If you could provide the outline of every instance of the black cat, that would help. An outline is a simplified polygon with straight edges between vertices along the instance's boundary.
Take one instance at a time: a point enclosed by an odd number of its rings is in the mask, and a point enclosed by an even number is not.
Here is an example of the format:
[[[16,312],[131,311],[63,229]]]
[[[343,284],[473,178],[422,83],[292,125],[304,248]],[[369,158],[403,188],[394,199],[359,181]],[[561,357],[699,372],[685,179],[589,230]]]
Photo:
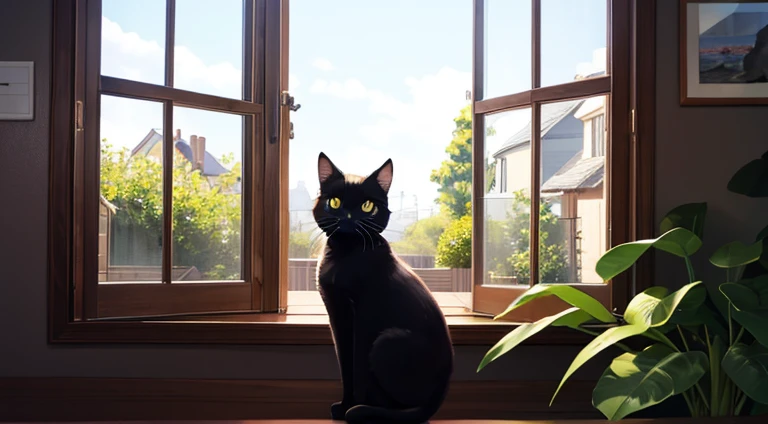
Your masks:
[[[318,173],[321,188],[313,212],[318,225],[328,236],[324,254],[317,268],[318,287],[327,310],[340,368],[343,387],[343,399],[331,407],[332,419],[355,423],[421,423],[429,420],[437,411],[445,398],[453,368],[453,348],[444,316],[429,290],[415,273],[391,251],[389,244],[380,233],[387,227],[389,216],[387,193],[392,182],[393,170],[391,159],[366,178],[344,174],[321,152],[318,161]]]

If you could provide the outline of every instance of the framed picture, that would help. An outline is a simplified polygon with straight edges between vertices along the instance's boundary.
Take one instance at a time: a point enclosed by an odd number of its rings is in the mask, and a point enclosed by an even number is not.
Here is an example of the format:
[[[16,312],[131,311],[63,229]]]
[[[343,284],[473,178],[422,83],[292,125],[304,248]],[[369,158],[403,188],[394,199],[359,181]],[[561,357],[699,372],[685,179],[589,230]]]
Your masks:
[[[741,1],[721,0],[680,0],[680,71],[681,105],[768,105],[768,0],[745,0]]]

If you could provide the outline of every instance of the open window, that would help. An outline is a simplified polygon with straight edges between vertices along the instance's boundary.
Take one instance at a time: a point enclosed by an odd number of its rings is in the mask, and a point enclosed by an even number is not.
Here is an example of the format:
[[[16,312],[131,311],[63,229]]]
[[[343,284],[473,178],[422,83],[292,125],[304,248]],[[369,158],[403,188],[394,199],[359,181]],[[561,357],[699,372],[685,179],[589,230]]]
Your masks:
[[[51,274],[51,334],[54,341],[195,341],[289,343],[331,342],[314,282],[318,232],[310,212],[315,189],[291,181],[292,168],[315,166],[319,146],[301,150],[306,127],[290,122],[299,107],[290,88],[289,0],[226,0],[205,11],[179,0],[57,0],[51,161],[50,242]],[[413,196],[408,178],[389,197],[396,223],[384,236],[427,283],[449,318],[449,325],[466,331],[459,342],[476,342],[484,335],[494,340],[505,331],[497,325],[483,327],[489,315],[499,313],[533,283],[570,284],[621,310],[630,288],[625,276],[605,284],[594,272],[595,262],[606,249],[636,237],[635,227],[646,225],[650,215],[638,218],[636,211],[649,206],[634,200],[650,163],[637,161],[631,129],[631,6],[621,0],[464,0],[469,38],[473,32],[471,97],[462,97],[453,135],[465,149],[456,153],[467,160],[462,188],[455,196],[456,235],[442,252],[457,253],[449,246],[466,243],[451,263],[437,257],[441,246],[403,242],[408,232],[448,230],[441,217],[416,225],[434,214],[430,201]],[[528,322],[565,305],[547,298],[524,307],[509,319]],[[426,147],[412,143],[405,155],[418,160],[444,157],[445,144]],[[361,96],[359,86],[313,84],[314,91],[342,87],[341,101]],[[575,19],[585,23],[567,34],[560,24]],[[386,106],[389,100],[372,90],[363,94]],[[395,179],[414,162],[395,162]],[[438,171],[434,181],[452,185],[452,175],[441,181]],[[364,160],[349,171],[365,172]]]
[[[493,314],[501,312],[518,296],[534,284],[569,284],[595,297],[609,307],[618,306],[612,301],[627,295],[623,283],[606,284],[594,271],[597,260],[609,247],[628,240],[628,202],[630,126],[628,65],[629,61],[630,19],[628,3],[606,0],[557,1],[553,0],[516,1],[484,0],[475,2],[475,34],[473,126],[474,181],[473,192],[473,303],[475,311]],[[566,304],[548,297],[520,308],[510,319],[528,321],[552,313]]]

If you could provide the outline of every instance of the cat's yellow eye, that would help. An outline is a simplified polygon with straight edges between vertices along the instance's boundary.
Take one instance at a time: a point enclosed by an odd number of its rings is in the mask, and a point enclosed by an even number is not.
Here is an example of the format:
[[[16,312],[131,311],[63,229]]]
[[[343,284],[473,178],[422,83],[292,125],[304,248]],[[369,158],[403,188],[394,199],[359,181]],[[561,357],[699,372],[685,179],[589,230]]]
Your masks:
[[[368,213],[372,211],[374,206],[374,204],[370,201],[365,201],[362,205],[361,207],[364,212]]]
[[[335,197],[329,200],[329,206],[334,209],[338,209],[339,208],[341,204],[341,200],[339,198]]]

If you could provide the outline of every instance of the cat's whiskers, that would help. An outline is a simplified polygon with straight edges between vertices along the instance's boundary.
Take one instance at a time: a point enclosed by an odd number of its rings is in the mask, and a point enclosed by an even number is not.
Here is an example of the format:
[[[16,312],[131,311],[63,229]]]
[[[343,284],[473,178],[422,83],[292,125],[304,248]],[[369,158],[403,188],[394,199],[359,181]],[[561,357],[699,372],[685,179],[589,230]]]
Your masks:
[[[365,252],[366,248],[366,242],[365,237],[356,227],[355,231],[359,233],[363,239],[363,252]]]
[[[371,218],[367,218],[364,220],[360,222],[366,222],[374,228],[378,230],[379,231],[383,231],[384,229],[384,227],[379,224],[378,224],[371,219]]]
[[[375,227],[372,223],[364,221],[359,221],[357,222],[373,230],[378,234],[379,232],[385,230],[382,228],[380,229]]]
[[[335,221],[339,221],[339,218],[335,217],[326,217],[322,218],[316,219],[317,224],[321,224],[325,222]]]
[[[327,238],[330,239],[331,237],[340,227],[337,226],[337,228],[333,230],[334,231],[330,233]]]
[[[373,240],[373,238],[370,233],[365,227],[361,225],[360,227],[368,236],[371,242],[372,248],[372,250],[375,250],[375,244]]]

